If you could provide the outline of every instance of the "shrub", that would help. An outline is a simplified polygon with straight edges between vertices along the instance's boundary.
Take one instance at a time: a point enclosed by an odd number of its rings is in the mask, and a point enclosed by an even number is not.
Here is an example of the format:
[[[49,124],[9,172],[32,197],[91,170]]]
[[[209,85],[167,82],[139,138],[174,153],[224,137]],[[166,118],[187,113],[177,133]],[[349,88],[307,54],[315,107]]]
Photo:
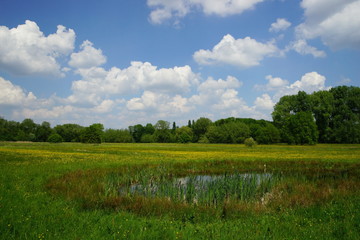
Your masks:
[[[53,134],[51,134],[48,138],[48,142],[53,143],[59,143],[63,142],[63,139],[59,134],[55,133]]]
[[[251,137],[246,139],[245,140],[244,142],[245,146],[249,147],[253,147],[257,145],[257,142]]]

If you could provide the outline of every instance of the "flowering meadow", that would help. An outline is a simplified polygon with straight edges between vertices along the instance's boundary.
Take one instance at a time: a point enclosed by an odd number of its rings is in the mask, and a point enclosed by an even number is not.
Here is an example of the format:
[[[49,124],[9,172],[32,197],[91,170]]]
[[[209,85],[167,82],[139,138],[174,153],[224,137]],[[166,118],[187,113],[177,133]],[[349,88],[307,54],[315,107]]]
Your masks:
[[[360,145],[317,145],[313,146],[261,145],[250,148],[240,144],[101,144],[61,143],[57,144],[18,142],[0,142],[0,239],[360,239]]]

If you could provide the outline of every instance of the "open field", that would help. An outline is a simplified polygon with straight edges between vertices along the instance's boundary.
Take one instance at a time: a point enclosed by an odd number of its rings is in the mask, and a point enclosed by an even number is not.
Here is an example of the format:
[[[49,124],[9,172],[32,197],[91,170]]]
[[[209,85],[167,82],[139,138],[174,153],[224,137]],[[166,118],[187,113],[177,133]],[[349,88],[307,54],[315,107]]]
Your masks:
[[[90,145],[74,143],[51,144],[45,143],[8,143],[2,142],[0,148],[0,239],[360,239],[360,145],[328,145],[306,146],[271,145],[247,148],[242,145],[169,144],[112,144]],[[205,182],[200,193],[198,179]],[[187,185],[183,188],[174,187],[174,183],[182,186],[184,180]],[[209,176],[218,176],[210,181]],[[236,182],[241,182],[241,189]]]

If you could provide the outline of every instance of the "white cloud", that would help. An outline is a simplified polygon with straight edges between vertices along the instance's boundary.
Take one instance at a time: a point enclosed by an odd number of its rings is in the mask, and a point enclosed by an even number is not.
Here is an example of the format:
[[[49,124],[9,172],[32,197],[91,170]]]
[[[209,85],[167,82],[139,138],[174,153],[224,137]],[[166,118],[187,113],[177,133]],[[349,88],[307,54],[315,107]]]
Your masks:
[[[72,53],[70,58],[69,65],[75,68],[88,68],[100,66],[106,62],[106,57],[103,55],[101,50],[93,47],[93,43],[87,40],[82,43],[81,47],[81,51],[77,53]]]
[[[226,80],[221,79],[215,80],[212,78],[211,77],[209,78],[198,87],[198,90],[201,92],[209,92],[216,91],[220,89],[224,89],[239,88],[242,86],[242,82],[240,81],[236,78],[232,76],[228,76]]]
[[[270,75],[266,76],[267,77],[265,78],[269,81],[267,85],[267,88],[272,90],[275,89],[280,88],[288,84],[288,81],[280,78],[278,77],[273,77]]]
[[[225,118],[230,116],[237,117],[267,118],[266,116],[258,111],[253,107],[248,106],[244,100],[240,97],[237,88],[241,88],[242,83],[234,77],[228,76],[226,80],[221,79],[215,80],[210,77],[205,81],[199,85],[198,89],[198,93],[194,95],[189,98],[189,104],[195,107],[195,111],[202,116],[210,116],[215,119]]]
[[[131,62],[131,66],[122,70],[118,68],[114,67],[107,71],[102,68],[95,67],[88,69],[78,69],[78,74],[82,76],[83,80],[74,81],[72,85],[72,89],[74,92],[74,96],[71,96],[71,100],[76,101],[82,99],[91,97],[93,102],[97,102],[95,95],[96,96],[127,95],[141,92],[145,90],[151,91],[155,91],[158,93],[184,93],[190,91],[191,86],[198,83],[198,76],[192,72],[191,68],[188,66],[169,68],[158,68],[147,62]]]
[[[10,73],[17,75],[48,75],[63,76],[60,66],[56,59],[61,56],[65,56],[71,53],[74,47],[75,33],[72,29],[67,29],[63,26],[59,25],[57,28],[57,32],[46,37],[40,30],[37,24],[34,22],[27,20],[24,25],[20,25],[15,28],[10,29],[5,26],[0,26],[0,68]]]
[[[126,104],[127,109],[131,111],[135,111],[150,112],[155,115],[164,117],[164,116],[168,117],[176,115],[180,115],[180,114],[189,112],[193,108],[188,105],[188,99],[185,98],[179,95],[171,96],[167,94],[157,93],[149,91],[145,91],[140,98],[133,98],[129,100]]]
[[[209,106],[218,103],[220,98],[224,95],[226,91],[241,87],[242,83],[237,79],[235,77],[229,76],[228,76],[226,80],[221,79],[215,80],[214,79],[210,77],[205,81],[199,85],[197,90],[199,94],[197,95],[192,96],[190,100],[195,104],[200,105],[205,105]]]
[[[262,60],[266,57],[273,56],[280,53],[279,49],[275,46],[273,42],[263,43],[257,42],[256,40],[249,37],[245,37],[244,39],[235,39],[229,34],[224,36],[222,40],[218,44],[214,46],[212,50],[200,50],[195,52],[193,56],[196,62],[202,65],[223,64],[228,64],[236,66],[243,68],[253,67],[259,65],[261,60]]]
[[[272,100],[270,96],[268,94],[264,94],[261,96],[256,98],[255,102],[254,102],[256,109],[265,110],[269,111],[272,110],[275,104]]]
[[[283,18],[278,18],[276,22],[271,24],[271,27],[269,29],[270,32],[276,32],[283,31],[290,27],[291,25],[291,23],[285,19]]]
[[[181,18],[185,16],[189,13],[194,10],[199,10],[208,15],[215,15],[224,17],[237,14],[240,14],[245,11],[254,8],[256,4],[261,2],[264,0],[170,0],[147,0],[147,5],[153,9],[150,14],[149,20],[155,24],[160,24],[167,20],[173,18],[177,19]]]
[[[302,0],[301,5],[304,10],[305,22],[301,24],[297,27],[298,39],[312,39],[320,37],[323,43],[334,49],[349,48],[360,48],[360,20],[359,16],[360,8],[360,0]]]
[[[278,90],[274,96],[274,100],[277,101],[283,96],[288,95],[292,95],[296,94],[300,91],[304,91],[309,94],[310,94],[316,91],[324,90],[328,89],[325,85],[326,78],[318,73],[316,72],[309,72],[302,76],[300,80],[297,81],[290,85],[284,87]]]
[[[56,106],[48,108],[32,108],[28,107],[23,109],[19,111],[16,111],[14,115],[19,117],[37,119],[45,119],[49,120],[51,119],[55,119],[59,120],[73,113],[79,115],[81,114],[79,109],[74,107],[70,105],[63,105],[59,106]]]
[[[36,101],[36,96],[31,92],[27,93],[20,87],[16,85],[13,85],[11,82],[0,77],[0,90],[1,88],[0,95],[0,105],[11,105],[15,106],[25,104],[31,104],[35,99]]]
[[[268,81],[269,82],[265,85],[255,85],[254,88],[258,90],[269,91],[275,91],[284,87],[290,83],[288,81],[278,77],[273,77],[272,75],[268,75],[265,77]]]
[[[181,18],[188,14],[190,10],[190,3],[187,2],[183,0],[174,0],[170,1],[166,0],[147,0],[147,5],[152,8],[154,8],[155,9],[151,11],[149,19],[152,23],[156,24],[160,24],[169,19],[173,17],[180,18]]]
[[[106,113],[111,111],[115,104],[115,102],[114,101],[109,99],[104,99],[106,100],[103,100],[100,104],[95,107],[94,106],[94,111],[98,113]]]
[[[300,39],[295,41],[290,43],[291,44],[287,47],[287,51],[289,50],[293,50],[302,55],[306,55],[309,54],[316,58],[321,57],[326,57],[326,53],[323,51],[316,48],[312,46],[308,45],[307,41],[303,39]]]

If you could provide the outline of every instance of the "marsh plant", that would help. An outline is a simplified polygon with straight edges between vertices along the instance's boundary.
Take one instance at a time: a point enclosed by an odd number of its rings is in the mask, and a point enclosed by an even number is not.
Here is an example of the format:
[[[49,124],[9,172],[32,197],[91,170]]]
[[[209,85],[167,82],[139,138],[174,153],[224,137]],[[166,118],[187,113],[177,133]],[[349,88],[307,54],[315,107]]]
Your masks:
[[[150,178],[125,185],[119,187],[118,192],[119,196],[141,196],[149,198],[167,198],[174,202],[215,207],[222,206],[227,201],[251,201],[259,199],[269,192],[274,184],[279,181],[280,176],[267,173],[238,173],[236,174],[208,175],[191,175],[182,177],[178,177],[170,179],[163,179],[157,182],[154,178]]]

